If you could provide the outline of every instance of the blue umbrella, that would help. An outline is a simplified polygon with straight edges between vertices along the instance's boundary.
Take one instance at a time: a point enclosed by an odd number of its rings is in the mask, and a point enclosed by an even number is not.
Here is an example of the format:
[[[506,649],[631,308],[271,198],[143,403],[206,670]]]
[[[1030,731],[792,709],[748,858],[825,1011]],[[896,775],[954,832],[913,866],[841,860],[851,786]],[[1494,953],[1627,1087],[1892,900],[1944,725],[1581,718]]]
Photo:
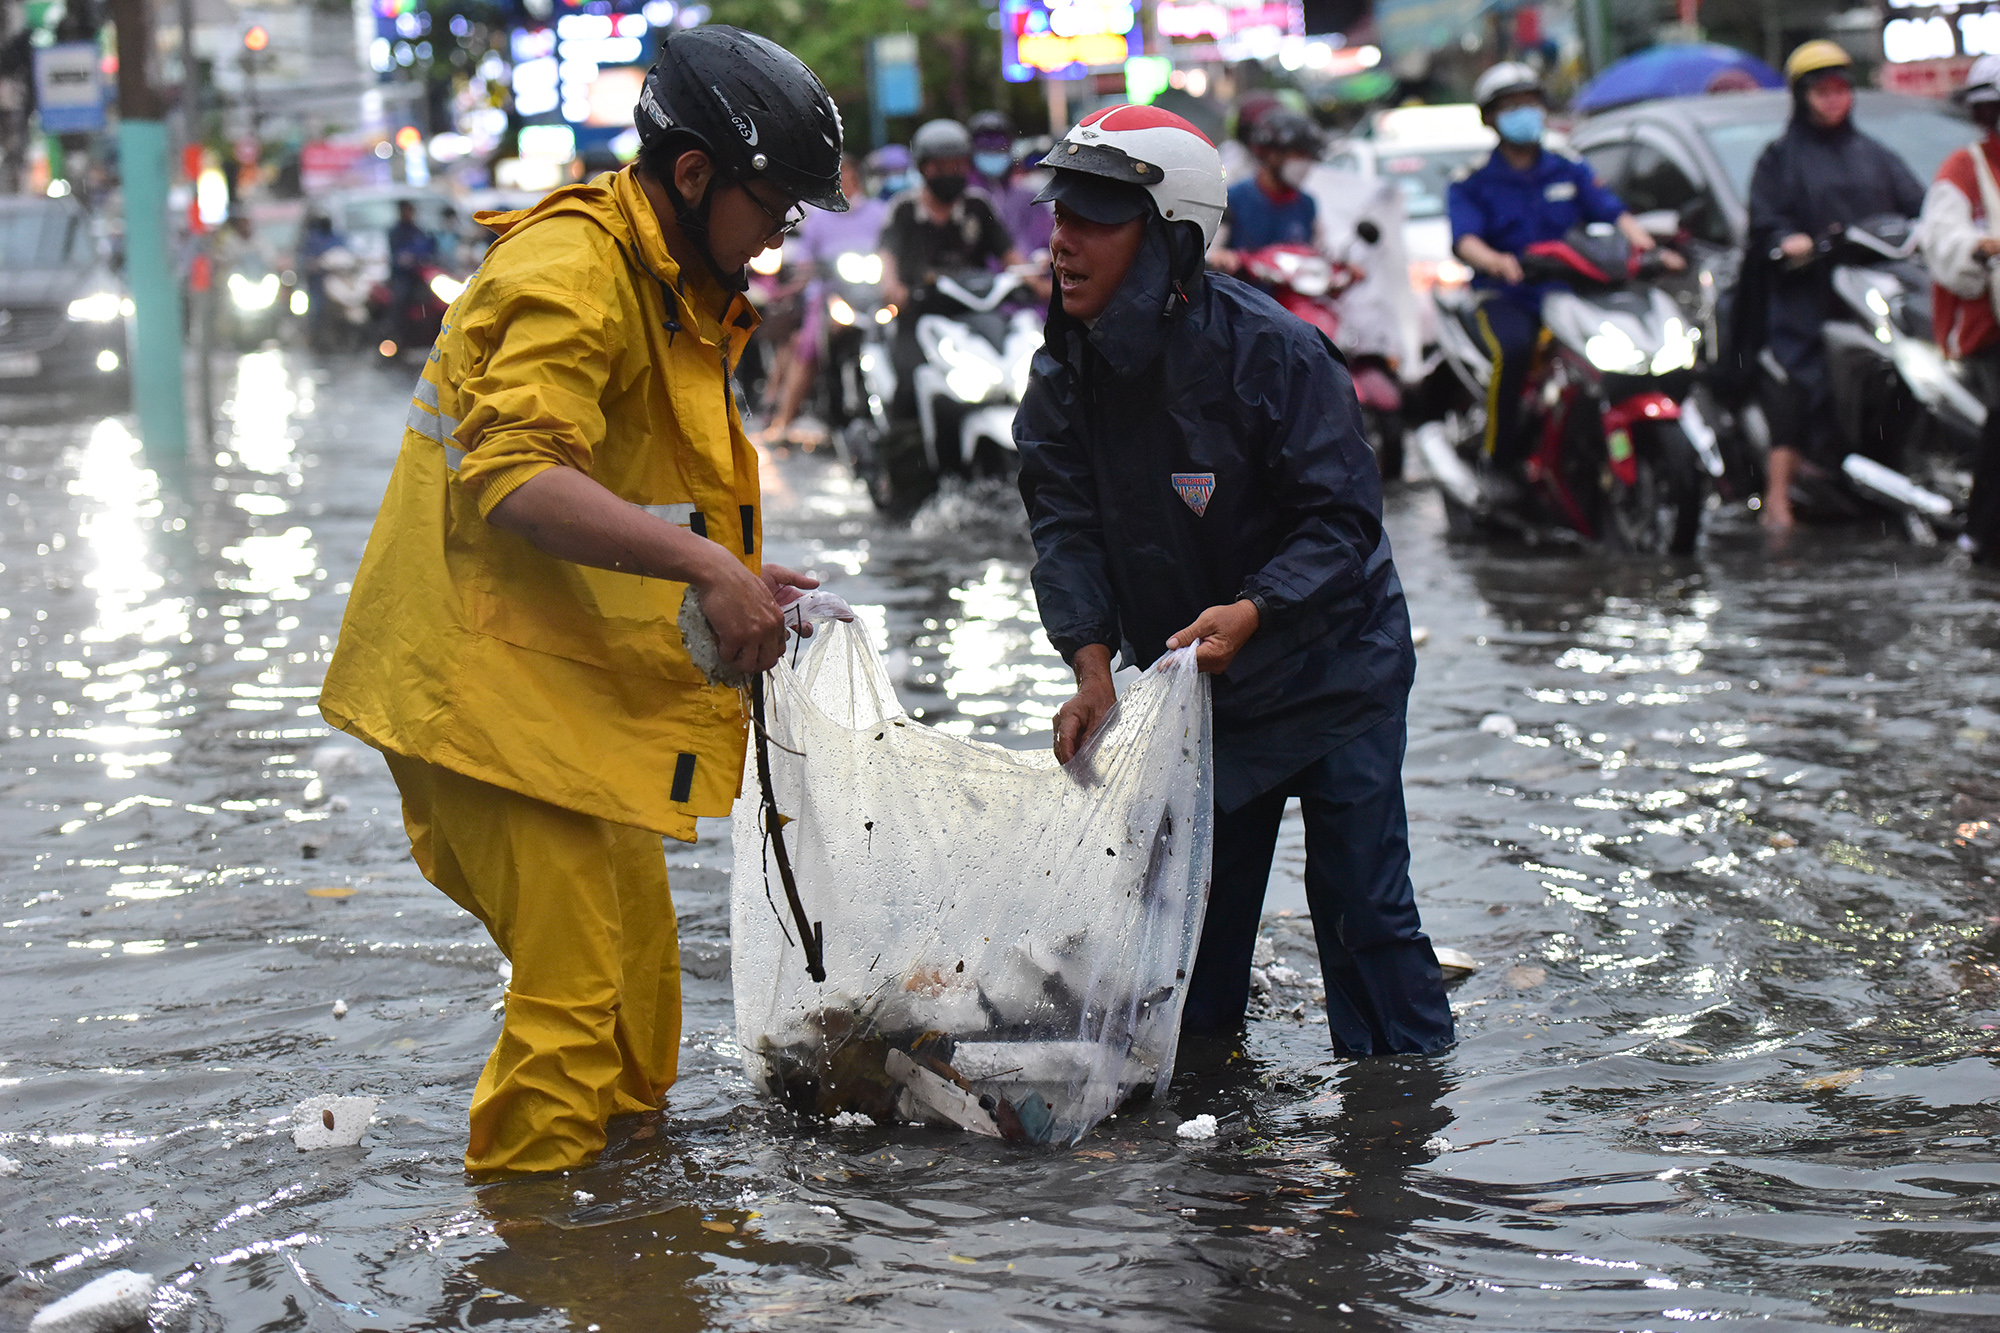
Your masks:
[[[1576,111],[1588,113],[1634,102],[1704,93],[1716,75],[1733,70],[1748,76],[1761,88],[1783,88],[1783,78],[1763,61],[1745,52],[1717,43],[1659,45],[1611,64],[1579,93],[1573,104]]]

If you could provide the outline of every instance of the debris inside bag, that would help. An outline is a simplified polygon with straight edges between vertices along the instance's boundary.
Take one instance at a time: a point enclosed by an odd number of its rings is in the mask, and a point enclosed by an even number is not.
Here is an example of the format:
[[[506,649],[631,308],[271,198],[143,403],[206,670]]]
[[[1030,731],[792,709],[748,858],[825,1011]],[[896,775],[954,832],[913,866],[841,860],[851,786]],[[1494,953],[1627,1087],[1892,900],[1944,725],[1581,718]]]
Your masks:
[[[157,1284],[153,1275],[120,1269],[96,1279],[39,1311],[29,1325],[30,1333],[112,1333],[146,1326],[149,1307]]]
[[[1163,1092],[1172,1073],[1182,1002],[1205,904],[1211,815],[1207,684],[1188,652],[1135,679],[1091,745],[1065,769],[1048,756],[950,736],[909,719],[863,627],[816,621],[814,636],[765,680],[772,791],[805,913],[823,926],[824,982],[811,980],[752,781],[737,804],[732,899],[733,972],[739,1045],[751,1081],[800,1112],[847,1124],[923,1123],[1021,1143],[1069,1144],[1143,1088]]]

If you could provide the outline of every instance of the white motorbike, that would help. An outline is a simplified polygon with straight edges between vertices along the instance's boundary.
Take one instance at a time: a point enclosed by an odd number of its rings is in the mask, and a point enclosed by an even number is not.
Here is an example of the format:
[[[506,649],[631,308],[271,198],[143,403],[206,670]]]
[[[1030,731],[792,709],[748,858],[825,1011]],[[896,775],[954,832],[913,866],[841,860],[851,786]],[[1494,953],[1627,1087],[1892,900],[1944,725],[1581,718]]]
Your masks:
[[[896,423],[855,461],[879,508],[906,508],[925,497],[944,475],[1007,475],[1019,465],[1012,433],[1014,414],[1026,389],[1033,355],[1043,339],[1042,323],[1023,273],[968,270],[939,276],[910,299],[918,313],[914,332],[922,356],[911,374],[917,421]]]

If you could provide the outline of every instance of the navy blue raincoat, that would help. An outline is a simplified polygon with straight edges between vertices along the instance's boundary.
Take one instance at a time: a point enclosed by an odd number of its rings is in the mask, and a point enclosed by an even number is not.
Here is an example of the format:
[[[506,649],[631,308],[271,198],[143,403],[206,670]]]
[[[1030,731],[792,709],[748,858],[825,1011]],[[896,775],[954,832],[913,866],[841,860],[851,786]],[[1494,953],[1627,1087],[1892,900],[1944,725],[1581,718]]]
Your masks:
[[[1230,812],[1405,707],[1415,662],[1404,595],[1382,525],[1382,489],[1344,361],[1330,342],[1258,290],[1227,276],[1203,273],[1199,232],[1153,216],[1132,269],[1111,303],[1090,329],[1064,313],[1057,292],[1014,429],[1021,458],[1020,484],[1038,556],[1032,579],[1044,627],[1066,660],[1087,644],[1105,644],[1142,667],[1164,654],[1166,640],[1210,607],[1250,598],[1260,606],[1260,628],[1213,688],[1217,808]]]

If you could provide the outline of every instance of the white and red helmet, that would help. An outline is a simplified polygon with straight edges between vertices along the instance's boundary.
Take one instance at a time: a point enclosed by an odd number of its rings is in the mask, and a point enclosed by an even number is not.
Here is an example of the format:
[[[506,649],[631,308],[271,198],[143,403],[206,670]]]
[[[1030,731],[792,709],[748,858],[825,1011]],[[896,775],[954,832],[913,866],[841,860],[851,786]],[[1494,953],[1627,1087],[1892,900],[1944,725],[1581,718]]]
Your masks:
[[[1059,201],[1097,222],[1116,223],[1138,215],[1138,208],[1118,203],[1136,198],[1130,190],[1093,188],[1078,176],[1142,187],[1163,219],[1169,222],[1191,222],[1199,226],[1205,247],[1214,241],[1226,206],[1225,172],[1217,147],[1189,121],[1152,106],[1125,104],[1097,111],[1068,131],[1039,164],[1057,172],[1040,201]],[[1125,216],[1098,216],[1121,211]]]

